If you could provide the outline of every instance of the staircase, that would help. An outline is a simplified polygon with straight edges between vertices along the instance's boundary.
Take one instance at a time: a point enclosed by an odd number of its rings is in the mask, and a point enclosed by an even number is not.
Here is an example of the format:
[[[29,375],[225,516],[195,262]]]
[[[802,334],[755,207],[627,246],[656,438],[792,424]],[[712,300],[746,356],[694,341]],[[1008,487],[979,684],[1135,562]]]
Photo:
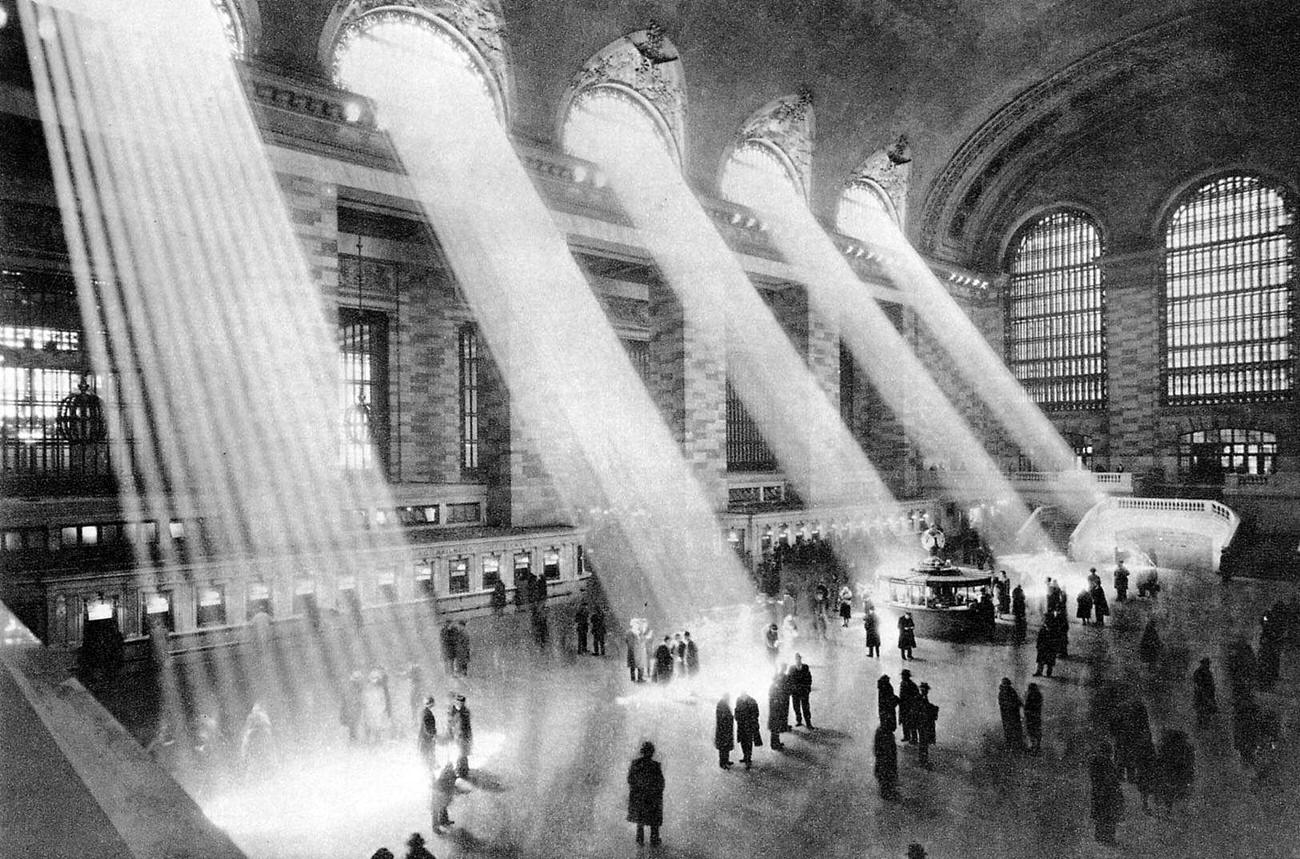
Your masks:
[[[1238,515],[1224,504],[1210,499],[1122,498],[1112,497],[1099,502],[1080,521],[1069,541],[1069,555],[1073,560],[1097,563],[1113,563],[1116,551],[1144,556],[1165,567],[1206,569],[1218,573],[1222,552],[1232,542],[1240,523]]]

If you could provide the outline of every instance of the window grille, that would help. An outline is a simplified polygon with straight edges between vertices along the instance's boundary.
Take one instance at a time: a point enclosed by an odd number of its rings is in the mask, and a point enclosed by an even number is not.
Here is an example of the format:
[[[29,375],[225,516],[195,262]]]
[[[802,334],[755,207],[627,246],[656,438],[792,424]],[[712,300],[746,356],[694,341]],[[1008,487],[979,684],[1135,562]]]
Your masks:
[[[772,471],[776,469],[776,459],[762,436],[757,425],[728,380],[726,387],[726,430],[727,468],[732,471]]]
[[[1258,430],[1232,428],[1198,431],[1181,435],[1179,441],[1179,473],[1193,483],[1220,483],[1225,474],[1267,475],[1275,470],[1277,447],[1276,434]]]
[[[480,359],[478,333],[471,323],[460,328],[458,345],[459,363],[459,398],[460,420],[461,466],[467,469],[477,469],[480,465]]]
[[[1006,340],[1009,366],[1032,400],[1050,409],[1092,409],[1105,407],[1107,392],[1105,355],[1104,292],[1102,273],[1098,260],[1103,251],[1100,230],[1086,213],[1066,210],[1047,215],[1025,226],[1014,243],[1008,270],[1011,276],[1007,291]]]
[[[1291,398],[1293,385],[1292,312],[1295,254],[1293,233],[1294,208],[1281,189],[1252,176],[1230,175],[1208,182],[1190,193],[1171,218],[1165,233],[1162,389],[1167,405],[1278,401]]]
[[[339,333],[341,373],[340,406],[342,412],[340,453],[343,467],[348,470],[366,469],[376,466],[385,467],[388,443],[388,318],[384,313],[353,308],[339,308]]]
[[[836,230],[844,235],[863,240],[873,239],[877,230],[880,214],[886,216],[890,221],[897,222],[897,214],[893,204],[884,190],[874,180],[858,179],[849,184],[841,194],[836,213]]]

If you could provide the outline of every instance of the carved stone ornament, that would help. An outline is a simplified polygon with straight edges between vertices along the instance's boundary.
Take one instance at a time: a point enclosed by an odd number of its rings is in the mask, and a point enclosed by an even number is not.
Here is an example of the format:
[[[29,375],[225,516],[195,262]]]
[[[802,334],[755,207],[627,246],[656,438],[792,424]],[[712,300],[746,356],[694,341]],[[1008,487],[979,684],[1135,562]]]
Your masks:
[[[495,88],[501,95],[503,109],[509,116],[512,87],[512,82],[505,36],[505,19],[498,0],[341,0],[336,8],[337,25],[329,31],[328,44],[322,43],[322,59],[327,69],[332,65],[333,43],[344,29],[359,18],[369,13],[381,10],[399,11],[410,10],[443,19],[473,46],[487,65]]]
[[[812,161],[815,138],[815,118],[810,90],[804,87],[799,93],[780,97],[767,103],[748,117],[738,130],[733,146],[738,148],[748,140],[762,140],[771,144],[787,156],[794,167],[801,192],[809,199]]]
[[[673,139],[676,159],[680,163],[683,154],[687,103],[684,73],[676,47],[652,22],[651,28],[634,32],[615,40],[591,57],[574,77],[560,110],[561,119],[566,115],[568,106],[576,96],[585,90],[604,84],[618,84],[633,90],[652,104],[666,123]]]
[[[906,207],[911,175],[911,150],[905,135],[900,135],[893,145],[876,150],[852,173],[848,185],[860,180],[868,180],[876,184],[887,194],[897,213],[900,226],[906,223]]]

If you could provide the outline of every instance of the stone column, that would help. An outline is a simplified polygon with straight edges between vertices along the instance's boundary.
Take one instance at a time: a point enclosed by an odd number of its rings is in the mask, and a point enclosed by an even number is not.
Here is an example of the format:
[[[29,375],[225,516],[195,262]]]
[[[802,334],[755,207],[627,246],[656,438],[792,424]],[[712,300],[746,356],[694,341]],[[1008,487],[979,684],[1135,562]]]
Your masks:
[[[1145,474],[1160,469],[1158,434],[1160,391],[1160,318],[1159,255],[1153,252],[1109,256],[1103,259],[1106,296],[1105,318],[1108,401],[1109,468],[1114,471],[1121,463],[1125,470],[1137,474]]]

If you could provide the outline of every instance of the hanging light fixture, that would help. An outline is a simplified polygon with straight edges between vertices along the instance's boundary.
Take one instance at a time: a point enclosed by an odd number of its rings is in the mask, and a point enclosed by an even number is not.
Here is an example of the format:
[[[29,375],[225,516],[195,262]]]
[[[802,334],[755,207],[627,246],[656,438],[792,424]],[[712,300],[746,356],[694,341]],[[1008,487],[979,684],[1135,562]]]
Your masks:
[[[366,389],[364,383],[359,386],[356,402],[347,407],[344,417],[345,427],[349,439],[355,443],[364,444],[370,442],[372,411],[366,400]],[[357,291],[357,315],[356,330],[359,349],[364,349],[364,335],[362,295],[364,266],[362,255],[362,240],[358,235],[357,244],[357,267],[356,271]]]
[[[107,429],[103,414],[101,399],[89,390],[88,374],[82,374],[78,387],[78,393],[69,395],[60,401],[57,411],[56,426],[59,435],[73,445],[88,445],[102,442],[106,437]]]

